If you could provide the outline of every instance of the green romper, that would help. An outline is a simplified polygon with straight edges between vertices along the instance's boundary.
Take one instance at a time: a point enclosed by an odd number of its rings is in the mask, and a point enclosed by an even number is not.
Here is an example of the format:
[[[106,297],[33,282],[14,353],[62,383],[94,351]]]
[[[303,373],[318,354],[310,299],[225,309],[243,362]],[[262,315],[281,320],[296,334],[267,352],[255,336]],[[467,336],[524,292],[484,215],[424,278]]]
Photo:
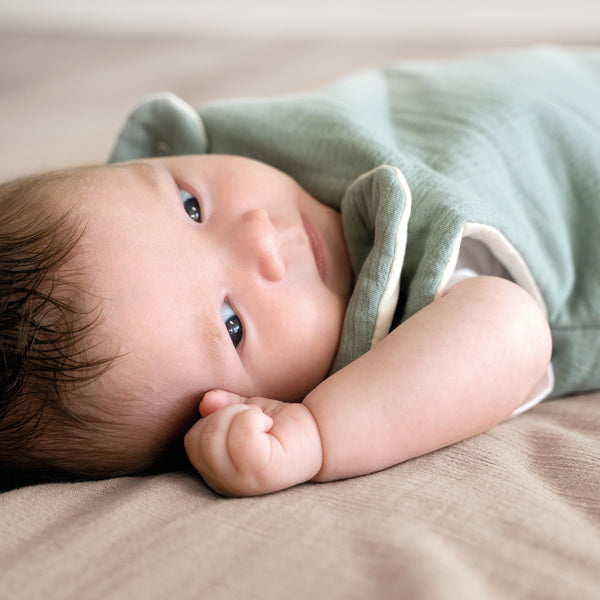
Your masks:
[[[338,369],[366,351],[393,327],[431,302],[443,290],[453,272],[464,238],[481,241],[517,283],[529,291],[545,310],[553,335],[554,396],[600,388],[600,279],[597,268],[600,253],[600,51],[591,49],[572,52],[550,46],[441,61],[411,61],[359,73],[314,92],[275,98],[220,101],[195,109],[171,94],[156,95],[143,102],[128,117],[110,160],[115,161],[169,154],[222,153],[254,157],[288,173],[319,200],[341,210],[356,280],[334,369]]]

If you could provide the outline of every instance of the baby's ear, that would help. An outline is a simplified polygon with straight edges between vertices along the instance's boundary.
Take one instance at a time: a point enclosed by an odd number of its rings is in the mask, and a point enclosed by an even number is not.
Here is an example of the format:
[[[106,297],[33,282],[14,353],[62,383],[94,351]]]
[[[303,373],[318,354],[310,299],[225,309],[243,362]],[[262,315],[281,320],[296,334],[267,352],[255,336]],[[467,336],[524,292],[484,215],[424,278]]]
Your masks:
[[[202,417],[206,417],[223,407],[231,404],[244,402],[246,399],[237,395],[223,390],[217,389],[205,393],[199,405],[199,411]]]

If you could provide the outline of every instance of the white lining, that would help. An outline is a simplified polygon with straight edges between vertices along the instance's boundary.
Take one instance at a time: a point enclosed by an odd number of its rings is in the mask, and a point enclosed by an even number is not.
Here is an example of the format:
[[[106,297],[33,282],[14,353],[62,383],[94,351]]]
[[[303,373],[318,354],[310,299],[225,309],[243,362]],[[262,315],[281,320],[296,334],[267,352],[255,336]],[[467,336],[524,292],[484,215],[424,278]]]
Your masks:
[[[541,307],[546,318],[548,318],[548,311],[545,301],[533,276],[527,264],[521,255],[501,232],[492,226],[475,223],[466,223],[463,228],[462,238],[471,238],[482,242],[496,259],[502,264],[509,274],[511,279],[518,285],[528,291]]]

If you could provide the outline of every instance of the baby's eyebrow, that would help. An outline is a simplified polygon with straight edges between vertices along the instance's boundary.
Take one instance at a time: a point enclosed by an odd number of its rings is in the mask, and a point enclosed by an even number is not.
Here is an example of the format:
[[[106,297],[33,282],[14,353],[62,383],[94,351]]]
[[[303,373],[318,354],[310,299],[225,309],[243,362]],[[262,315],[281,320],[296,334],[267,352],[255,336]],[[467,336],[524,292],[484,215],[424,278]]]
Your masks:
[[[164,190],[164,186],[161,177],[160,171],[155,167],[150,164],[143,162],[133,162],[129,163],[110,165],[116,168],[125,168],[134,171],[143,184],[149,187],[151,193],[159,195]]]
[[[147,184],[151,187],[151,191],[159,195],[163,189],[162,182],[160,177],[159,172],[156,168],[149,164],[145,163],[137,163],[142,172],[147,172],[145,177]]]

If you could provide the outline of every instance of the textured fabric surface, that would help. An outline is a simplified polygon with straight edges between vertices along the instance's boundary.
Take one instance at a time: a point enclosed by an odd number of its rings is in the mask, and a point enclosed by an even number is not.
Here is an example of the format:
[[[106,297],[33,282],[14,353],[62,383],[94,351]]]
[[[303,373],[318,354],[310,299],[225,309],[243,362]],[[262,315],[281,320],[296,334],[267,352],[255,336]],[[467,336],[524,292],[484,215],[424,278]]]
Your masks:
[[[305,484],[286,491],[258,498],[224,499],[212,493],[194,474],[180,473],[73,484],[48,484],[0,494],[0,597],[15,600],[41,598],[73,600],[150,599],[314,598],[318,599],[385,598],[491,600],[511,598],[596,600],[600,595],[600,395],[550,401],[471,440],[369,476],[326,484]]]

